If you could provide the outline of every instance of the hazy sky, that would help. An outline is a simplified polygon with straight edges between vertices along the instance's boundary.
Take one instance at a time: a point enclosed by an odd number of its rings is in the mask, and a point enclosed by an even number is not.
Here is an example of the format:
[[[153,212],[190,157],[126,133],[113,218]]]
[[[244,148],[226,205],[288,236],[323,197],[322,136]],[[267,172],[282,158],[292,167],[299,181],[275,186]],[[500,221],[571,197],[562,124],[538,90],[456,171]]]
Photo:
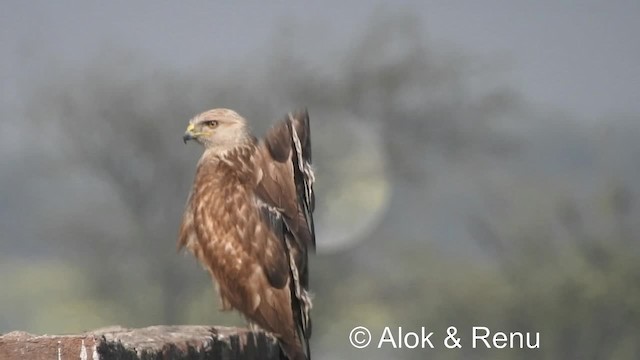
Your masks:
[[[292,18],[297,25],[306,25],[301,35],[308,39],[308,53],[320,56],[338,51],[348,45],[347,39],[362,31],[376,9],[405,9],[421,19],[425,31],[434,42],[467,52],[481,60],[495,59],[506,63],[508,79],[528,100],[540,105],[561,108],[586,120],[605,119],[608,114],[640,114],[640,1],[560,1],[550,0],[524,1],[494,0],[472,1],[445,0],[437,1],[395,1],[392,6],[381,1],[357,1],[345,2],[332,0],[320,2],[284,1],[39,1],[3,1],[0,17],[0,44],[3,55],[0,61],[0,76],[4,105],[19,101],[24,82],[52,59],[70,64],[82,63],[104,49],[122,47],[141,50],[162,64],[183,67],[208,61],[226,63],[261,54],[273,41],[277,30]]]

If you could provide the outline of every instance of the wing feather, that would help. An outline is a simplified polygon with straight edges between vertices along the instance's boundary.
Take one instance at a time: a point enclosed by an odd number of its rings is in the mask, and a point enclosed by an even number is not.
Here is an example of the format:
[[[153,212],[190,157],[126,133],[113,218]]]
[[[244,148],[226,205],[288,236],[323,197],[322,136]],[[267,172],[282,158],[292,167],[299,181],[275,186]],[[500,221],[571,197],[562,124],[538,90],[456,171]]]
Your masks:
[[[256,196],[266,204],[281,210],[287,227],[293,234],[301,249],[315,249],[315,234],[312,213],[314,209],[313,172],[311,165],[310,138],[308,114],[304,111],[289,116],[289,118],[275,125],[267,134],[259,149],[261,152],[260,165],[263,175],[256,186]]]
[[[262,212],[268,215],[264,222],[270,224],[273,232],[285,246],[286,252],[289,259],[289,274],[294,281],[291,285],[292,305],[300,336],[308,349],[308,340],[311,334],[311,322],[309,314],[311,302],[308,292],[309,285],[308,272],[308,249],[315,250],[315,237],[312,214],[314,205],[313,183],[314,179],[311,164],[309,120],[307,111],[292,114],[271,128],[258,148],[259,155],[257,163],[261,170],[261,175],[256,186],[255,193],[259,205],[267,210]],[[279,222],[273,222],[273,217],[278,218]]]
[[[271,286],[275,288],[280,289],[286,285],[289,278],[289,267],[284,246],[282,242],[278,240],[284,235],[285,229],[285,225],[279,212],[275,209],[264,204],[259,204],[259,209],[261,217],[261,221],[268,226],[268,230],[259,228],[260,231],[271,231],[273,235],[267,234],[257,234],[256,239],[264,239],[266,243],[256,244],[261,247],[257,250],[256,254]]]

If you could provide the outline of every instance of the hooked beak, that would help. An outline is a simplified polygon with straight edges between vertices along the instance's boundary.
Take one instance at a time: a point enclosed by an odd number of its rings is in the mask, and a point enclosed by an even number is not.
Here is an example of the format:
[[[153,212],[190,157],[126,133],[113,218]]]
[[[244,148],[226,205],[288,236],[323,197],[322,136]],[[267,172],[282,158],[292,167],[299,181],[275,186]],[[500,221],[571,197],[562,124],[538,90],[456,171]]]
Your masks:
[[[190,140],[194,140],[196,138],[194,133],[195,127],[193,124],[189,124],[184,134],[182,139],[185,144]]]

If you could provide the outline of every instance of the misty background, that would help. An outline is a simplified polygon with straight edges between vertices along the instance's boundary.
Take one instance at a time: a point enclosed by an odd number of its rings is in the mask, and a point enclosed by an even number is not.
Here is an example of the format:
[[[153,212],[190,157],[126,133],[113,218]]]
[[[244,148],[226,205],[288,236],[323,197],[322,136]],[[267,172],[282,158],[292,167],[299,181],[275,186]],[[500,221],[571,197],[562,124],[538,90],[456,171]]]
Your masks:
[[[525,3],[493,0],[479,2],[457,1],[399,1],[392,5],[373,1],[307,3],[288,1],[262,2],[4,2],[0,14],[0,269],[0,332],[73,333],[111,325],[135,327],[163,324],[244,325],[238,314],[220,312],[210,279],[192,257],[176,252],[176,235],[201,148],[182,145],[181,136],[190,117],[209,108],[229,106],[247,118],[258,136],[292,109],[309,107],[316,174],[318,254],[312,259],[311,278],[314,297],[312,351],[316,359],[368,358],[373,359],[636,359],[640,357],[640,231],[638,201],[640,189],[640,41],[640,2],[542,1]],[[363,324],[378,338],[384,326],[434,330],[435,350],[352,349],[348,340],[349,330]],[[487,350],[470,348],[470,327],[484,325],[495,331],[540,332],[540,350]],[[464,349],[450,350],[441,346],[448,326],[458,326]]]

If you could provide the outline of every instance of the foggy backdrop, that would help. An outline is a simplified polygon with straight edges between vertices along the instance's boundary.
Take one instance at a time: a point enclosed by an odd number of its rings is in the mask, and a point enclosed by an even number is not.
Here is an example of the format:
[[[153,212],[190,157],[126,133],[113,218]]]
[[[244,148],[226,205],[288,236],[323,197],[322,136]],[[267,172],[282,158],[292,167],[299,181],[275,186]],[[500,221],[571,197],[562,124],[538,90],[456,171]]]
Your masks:
[[[165,2],[4,2],[0,14],[0,265],[0,332],[72,333],[110,325],[134,327],[162,324],[244,325],[239,315],[219,312],[211,281],[194,259],[174,250],[179,223],[201,148],[182,145],[181,137],[190,116],[213,107],[231,107],[247,118],[258,136],[290,110],[309,107],[316,172],[318,253],[311,261],[311,282],[315,294],[313,358],[435,359],[635,359],[640,357],[640,230],[637,200],[640,190],[640,42],[640,2],[542,1],[526,3],[493,0],[480,2],[452,1],[349,2]],[[362,324],[378,335],[386,325],[414,331],[423,326],[435,332],[436,350],[353,349],[348,342],[349,330]],[[469,344],[471,326],[486,326],[496,331],[540,332],[541,350],[473,350]],[[464,344],[460,351],[440,346],[448,326],[458,326]]]

